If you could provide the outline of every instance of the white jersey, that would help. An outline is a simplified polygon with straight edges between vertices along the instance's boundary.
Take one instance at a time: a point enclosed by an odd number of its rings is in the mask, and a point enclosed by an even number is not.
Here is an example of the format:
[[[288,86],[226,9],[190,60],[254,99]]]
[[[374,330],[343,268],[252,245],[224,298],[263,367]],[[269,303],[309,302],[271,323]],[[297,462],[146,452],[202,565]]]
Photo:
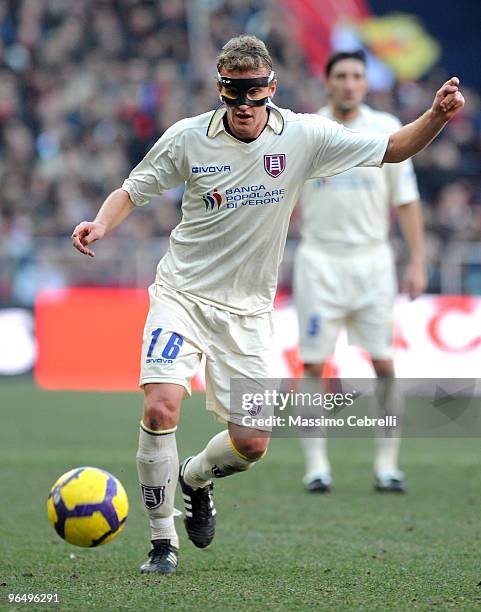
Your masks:
[[[331,178],[318,179],[307,182],[302,193],[302,239],[314,245],[323,248],[331,249],[340,246],[340,251],[347,252],[344,247],[365,246],[387,242],[389,232],[390,206],[399,206],[416,200],[420,197],[411,159],[401,163],[386,164],[381,168],[354,168]],[[401,125],[397,118],[387,113],[376,111],[365,105],[361,105],[359,115],[345,126],[353,130],[362,131],[391,133],[399,129]],[[334,119],[331,109],[325,106],[319,112],[319,116]]]
[[[388,135],[354,131],[315,114],[298,114],[270,105],[267,126],[258,138],[248,143],[237,140],[225,130],[223,119],[226,109],[222,105],[217,110],[180,121],[167,130],[122,185],[135,205],[142,206],[168,189],[185,182],[181,221],[171,234],[168,251],[158,264],[156,282],[186,294],[194,299],[243,315],[253,315],[271,310],[276,289],[278,267],[282,257],[291,213],[305,181],[309,178],[331,176],[356,166],[380,166],[387,147]]]

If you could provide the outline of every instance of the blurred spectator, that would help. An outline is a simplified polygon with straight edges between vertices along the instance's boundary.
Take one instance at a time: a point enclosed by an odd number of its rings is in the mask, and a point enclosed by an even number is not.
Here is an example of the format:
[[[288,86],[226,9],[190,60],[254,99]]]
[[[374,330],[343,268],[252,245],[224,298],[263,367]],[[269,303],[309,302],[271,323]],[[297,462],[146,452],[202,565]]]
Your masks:
[[[182,117],[207,111],[219,103],[214,84],[214,65],[201,83],[190,61],[188,18],[184,1],[98,0],[2,0],[0,6],[0,302],[31,303],[39,287],[62,286],[69,282],[135,282],[135,269],[117,277],[115,266],[105,270],[103,277],[84,265],[77,274],[70,259],[48,258],[52,251],[38,246],[43,239],[68,236],[77,222],[92,217],[107,194],[121,184],[122,180],[168,126]],[[433,145],[415,159],[425,209],[429,244],[431,290],[439,290],[438,264],[448,241],[481,239],[481,102],[477,92],[464,88],[467,103],[464,111]],[[279,80],[277,103],[301,112],[314,112],[325,102],[322,84],[308,72],[307,63],[293,40],[289,25],[278,4],[267,0],[204,0],[203,5],[211,9],[209,38],[213,53],[230,37],[247,30],[263,37],[272,51]],[[169,192],[152,206],[142,210],[116,232],[118,239],[131,246],[166,235],[179,218],[182,188]],[[377,107],[397,114],[407,123],[426,109],[445,75],[437,70],[424,81],[399,83],[392,92],[376,92],[370,102]],[[289,235],[297,237],[296,214]],[[472,276],[471,287],[479,286],[479,276]]]

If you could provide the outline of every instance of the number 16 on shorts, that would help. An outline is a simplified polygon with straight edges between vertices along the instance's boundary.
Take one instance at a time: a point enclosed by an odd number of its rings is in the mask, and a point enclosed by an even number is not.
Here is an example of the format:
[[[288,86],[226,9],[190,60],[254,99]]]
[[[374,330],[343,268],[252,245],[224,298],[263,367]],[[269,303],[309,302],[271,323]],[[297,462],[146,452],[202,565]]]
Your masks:
[[[165,337],[159,338],[162,334],[162,328],[157,328],[153,330],[152,329],[150,342],[146,357],[146,364],[170,364],[174,362],[184,342],[183,338],[176,333],[165,334]]]

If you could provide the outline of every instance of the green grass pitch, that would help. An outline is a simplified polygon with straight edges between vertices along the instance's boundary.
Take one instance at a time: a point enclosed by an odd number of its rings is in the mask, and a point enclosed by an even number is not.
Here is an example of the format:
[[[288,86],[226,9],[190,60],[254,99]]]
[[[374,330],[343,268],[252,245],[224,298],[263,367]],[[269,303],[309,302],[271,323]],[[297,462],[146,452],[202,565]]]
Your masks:
[[[26,384],[0,383],[1,428],[0,433],[0,610],[26,609],[25,604],[10,605],[6,599],[8,593],[59,593],[63,603],[48,609],[75,610],[283,610],[323,609],[328,610],[481,609],[481,554],[480,439],[404,440],[402,462],[411,491],[405,496],[378,495],[372,491],[372,440],[335,439],[330,442],[336,489],[330,496],[305,495],[301,486],[302,464],[297,439],[274,439],[267,458],[248,473],[221,480],[215,485],[219,527],[214,543],[206,550],[197,550],[186,538],[181,520],[177,520],[181,541],[179,572],[174,577],[140,576],[138,569],[149,549],[147,523],[139,498],[134,459],[142,398],[140,394],[106,394],[45,392]],[[125,484],[132,506],[125,530],[114,542],[97,549],[80,549],[64,543],[49,525],[46,514],[46,499],[51,485],[65,470],[89,464],[110,470]],[[201,449],[207,440],[219,427],[203,408],[203,397],[199,394],[184,404],[178,436],[181,457]]]

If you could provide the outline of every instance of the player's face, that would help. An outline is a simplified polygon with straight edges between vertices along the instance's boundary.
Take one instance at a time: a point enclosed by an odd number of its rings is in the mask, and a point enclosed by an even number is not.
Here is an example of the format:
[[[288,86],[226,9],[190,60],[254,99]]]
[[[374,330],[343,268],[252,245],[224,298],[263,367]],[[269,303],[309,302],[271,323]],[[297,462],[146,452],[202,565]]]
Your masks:
[[[327,79],[326,84],[334,108],[342,113],[346,113],[357,109],[364,99],[368,89],[364,63],[356,59],[345,59],[335,63]]]
[[[264,128],[268,118],[266,105],[256,107],[244,104],[236,106],[226,105],[227,121],[232,132],[238,139],[253,139],[258,137]],[[256,78],[269,76],[270,71],[266,68],[258,71],[250,72],[245,72],[221,70],[220,72],[221,76],[229,77],[234,79],[245,78]],[[248,91],[248,95],[251,99],[256,100],[267,97],[272,98],[276,90],[276,81],[274,80],[270,86],[255,88]],[[219,83],[218,88],[220,92]]]

